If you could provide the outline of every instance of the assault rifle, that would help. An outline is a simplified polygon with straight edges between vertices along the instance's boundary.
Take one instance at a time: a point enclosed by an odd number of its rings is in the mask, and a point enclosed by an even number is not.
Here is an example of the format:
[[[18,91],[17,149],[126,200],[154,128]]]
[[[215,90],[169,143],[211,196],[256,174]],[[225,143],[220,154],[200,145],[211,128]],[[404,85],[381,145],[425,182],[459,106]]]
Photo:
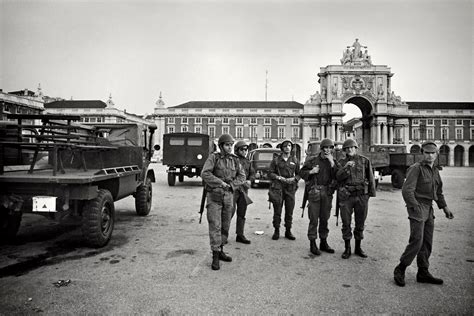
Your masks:
[[[304,210],[306,206],[308,199],[308,192],[306,187],[306,183],[305,185],[305,188],[303,198],[302,204],[301,209],[302,207],[302,214],[301,216],[303,219],[304,215]]]
[[[206,196],[206,190],[204,185],[203,189],[200,208],[199,214],[200,212],[199,224],[201,224],[203,212],[204,211]]]
[[[340,210],[339,201],[339,195],[337,190],[336,192],[336,205],[335,212],[334,216],[336,217],[336,226],[338,226],[338,222]]]

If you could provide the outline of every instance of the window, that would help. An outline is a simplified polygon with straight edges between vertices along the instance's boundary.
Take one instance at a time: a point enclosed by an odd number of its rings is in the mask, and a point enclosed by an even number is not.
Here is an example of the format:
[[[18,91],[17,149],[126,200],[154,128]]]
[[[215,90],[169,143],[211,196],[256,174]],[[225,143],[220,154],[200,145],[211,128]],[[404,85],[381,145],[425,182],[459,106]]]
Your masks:
[[[412,121],[412,125],[415,126],[419,125],[419,119],[413,119]]]
[[[470,120],[470,125],[473,126],[474,126],[474,120]]]
[[[292,121],[292,124],[299,124],[300,122],[299,123],[299,118],[298,117],[294,117]]]
[[[215,136],[215,128],[214,126],[210,126],[209,129],[209,136],[212,138],[216,137]]]
[[[317,128],[311,128],[311,139],[316,139],[317,137]]]
[[[200,117],[196,117],[195,120],[195,124],[202,124],[202,118]]]
[[[209,124],[215,124],[215,118],[214,117],[210,117],[209,120]]]
[[[285,118],[280,117],[279,119],[278,117],[278,124],[285,124]]]
[[[188,124],[188,118],[187,117],[183,117],[181,120],[181,123],[184,124]]]
[[[250,119],[250,124],[257,124],[257,118],[253,117]]]
[[[456,128],[455,133],[456,131],[456,140],[462,140],[463,138],[463,129],[461,128]]]
[[[459,119],[456,120],[456,125],[458,126],[462,126],[463,124],[463,120]]]
[[[188,126],[187,125],[183,125],[182,127],[181,125],[181,132],[187,132],[188,130]]]
[[[283,127],[278,127],[278,138],[281,139],[285,138],[285,128]]]
[[[268,125],[271,124],[271,119],[267,117],[265,117],[264,120],[264,124]]]
[[[447,128],[442,128],[441,131],[441,139],[444,140],[448,140],[449,138],[449,129]]]
[[[299,127],[293,127],[292,130],[292,138],[299,138]]]
[[[446,119],[442,119],[441,121],[441,125],[448,125],[448,120]]]
[[[222,133],[225,134],[229,134],[229,126],[223,126],[222,129]]]
[[[98,122],[97,121],[96,117],[90,117],[89,122],[94,123]]]
[[[175,124],[175,117],[168,117],[168,124]]]
[[[4,107],[4,112],[10,112],[10,106],[7,104],[5,104]]]
[[[203,142],[202,138],[189,138],[187,142],[189,146],[202,146],[202,140]]]
[[[434,129],[432,128],[428,128],[426,129],[427,135],[427,139],[429,140],[433,140],[434,138]]]
[[[222,123],[225,124],[229,124],[229,118],[228,117],[224,117]]]
[[[195,133],[202,133],[202,127],[200,126],[195,126]]]
[[[243,121],[242,117],[238,117],[237,119],[236,117],[236,124],[243,124]]]
[[[185,139],[184,138],[176,137],[171,137],[169,140],[169,144],[172,146],[183,146],[184,144]]]
[[[175,130],[174,126],[168,126],[168,133],[174,133],[175,131]]]
[[[472,140],[470,141],[474,140],[474,128],[471,128],[470,132],[471,134],[470,140]]]
[[[257,137],[256,128],[256,126],[251,126],[250,129],[250,137]]]
[[[413,128],[412,131],[412,138],[415,140],[419,140],[420,138],[420,132],[419,128]]]
[[[264,127],[264,138],[269,139],[270,137],[270,127]]]
[[[432,125],[430,126],[434,125],[433,119],[427,119],[427,125]]]
[[[242,126],[238,126],[237,128],[236,126],[236,138],[243,138],[243,128]]]

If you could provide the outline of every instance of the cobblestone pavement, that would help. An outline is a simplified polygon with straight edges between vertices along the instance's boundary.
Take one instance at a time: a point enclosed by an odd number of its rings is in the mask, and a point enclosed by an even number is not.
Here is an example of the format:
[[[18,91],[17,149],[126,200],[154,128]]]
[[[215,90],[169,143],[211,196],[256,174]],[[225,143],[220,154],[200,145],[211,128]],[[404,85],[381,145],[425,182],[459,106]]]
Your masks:
[[[111,243],[102,249],[92,249],[82,246],[80,229],[73,225],[59,225],[37,216],[25,215],[16,245],[0,246],[0,314],[121,314],[237,314],[332,314],[336,313],[471,314],[473,309],[473,281],[474,241],[472,232],[474,195],[471,182],[474,178],[474,168],[446,168],[441,173],[445,183],[445,193],[448,204],[456,217],[449,222],[436,207],[434,244],[430,270],[446,282],[441,286],[415,283],[416,265],[407,268],[407,287],[399,288],[393,283],[393,270],[408,240],[409,225],[400,190],[392,189],[388,177],[379,185],[376,198],[371,199],[363,246],[369,257],[365,259],[353,256],[347,260],[341,259],[343,244],[340,227],[335,225],[335,217],[331,218],[328,242],[336,251],[335,255],[325,253],[317,257],[310,254],[306,234],[308,217],[301,218],[301,208],[295,209],[293,231],[297,238],[294,242],[283,238],[277,241],[271,240],[272,229],[271,224],[272,212],[268,207],[266,188],[251,189],[250,194],[255,203],[249,206],[246,233],[252,245],[235,243],[235,221],[232,222],[231,239],[225,250],[235,259],[232,263],[221,263],[221,270],[212,272],[206,217],[198,225],[198,212],[202,190],[200,178],[187,179],[173,187],[167,186],[165,168],[154,163],[158,181],[153,185],[153,209],[148,217],[135,216],[133,197],[116,202],[117,221]],[[297,195],[297,207],[302,203],[302,182]],[[255,231],[264,231],[264,235],[255,235]]]

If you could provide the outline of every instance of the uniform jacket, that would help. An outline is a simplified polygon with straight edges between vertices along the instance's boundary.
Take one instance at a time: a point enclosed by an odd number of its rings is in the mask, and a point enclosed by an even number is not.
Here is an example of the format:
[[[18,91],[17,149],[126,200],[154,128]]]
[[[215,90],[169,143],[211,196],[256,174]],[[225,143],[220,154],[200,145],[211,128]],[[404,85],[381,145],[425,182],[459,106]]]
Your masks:
[[[321,153],[316,156],[312,157],[306,161],[300,171],[300,175],[306,182],[307,186],[312,187],[314,184],[328,186],[333,186],[336,179],[336,173],[339,167],[339,164],[336,160],[333,167],[331,167],[329,160],[321,155]],[[320,165],[319,173],[315,174],[310,174],[310,172],[316,165]]]
[[[244,170],[246,176],[246,180],[253,181],[255,178],[255,171],[249,159],[245,157],[238,156],[238,158],[243,170]],[[245,184],[245,188],[248,189],[248,187],[246,183]]]
[[[230,184],[234,190],[245,183],[246,176],[237,156],[232,154],[224,154],[218,152],[210,154],[203,167],[201,174],[202,179],[210,190],[224,187],[224,183]]]
[[[374,197],[376,196],[375,183],[372,167],[370,161],[367,157],[357,154],[352,157],[348,155],[344,158],[338,161],[341,167],[336,171],[336,178],[340,185],[362,185],[367,186],[369,196]],[[351,168],[352,167],[345,167],[346,163],[351,160],[355,161],[355,166]]]
[[[442,186],[443,184],[438,169],[435,167],[431,168],[429,164],[422,162],[420,163],[416,163],[408,168],[406,180],[402,189],[402,195],[408,208],[417,208],[421,202],[422,203],[431,205],[433,200],[437,203],[438,207],[441,209],[447,206],[442,190]]]
[[[273,180],[274,183],[277,182],[282,184],[284,188],[296,191],[297,187],[297,183],[301,178],[299,174],[300,170],[299,162],[296,157],[292,155],[285,161],[282,156],[283,154],[281,153],[271,161],[269,172],[269,178]],[[282,183],[277,180],[278,176],[285,178],[290,178],[294,177],[296,182],[289,184],[291,183]]]

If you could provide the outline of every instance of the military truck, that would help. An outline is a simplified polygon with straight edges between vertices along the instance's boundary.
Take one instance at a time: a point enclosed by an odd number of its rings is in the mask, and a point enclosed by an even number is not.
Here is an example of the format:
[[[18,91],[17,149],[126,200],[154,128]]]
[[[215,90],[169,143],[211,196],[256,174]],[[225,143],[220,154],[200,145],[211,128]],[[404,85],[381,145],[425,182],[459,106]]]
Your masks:
[[[255,171],[255,178],[251,182],[251,187],[255,187],[261,185],[268,185],[271,183],[271,179],[269,178],[270,170],[270,165],[272,161],[277,154],[281,153],[281,150],[276,148],[258,148],[249,152],[248,157],[252,166]]]
[[[17,120],[17,122],[7,121],[0,123],[0,237],[3,242],[12,240],[19,229],[23,213],[34,213],[59,221],[77,220],[81,223],[83,237],[86,244],[92,247],[104,247],[112,236],[115,220],[114,202],[128,196],[135,196],[135,210],[138,216],[145,216],[149,214],[152,202],[152,182],[156,181],[153,170],[148,168],[153,151],[151,144],[156,125],[152,124],[148,128],[140,124],[101,124],[97,126],[89,126],[78,124],[80,116],[47,114],[43,115],[11,114],[7,118]],[[159,151],[159,145],[154,148]]]
[[[209,135],[197,133],[181,132],[183,133],[169,133],[163,135],[163,165],[169,166],[167,170],[168,185],[173,187],[176,183],[176,178],[178,178],[179,182],[183,182],[185,176],[192,178],[200,176],[204,164],[210,154],[216,150],[216,146],[210,138]]]

